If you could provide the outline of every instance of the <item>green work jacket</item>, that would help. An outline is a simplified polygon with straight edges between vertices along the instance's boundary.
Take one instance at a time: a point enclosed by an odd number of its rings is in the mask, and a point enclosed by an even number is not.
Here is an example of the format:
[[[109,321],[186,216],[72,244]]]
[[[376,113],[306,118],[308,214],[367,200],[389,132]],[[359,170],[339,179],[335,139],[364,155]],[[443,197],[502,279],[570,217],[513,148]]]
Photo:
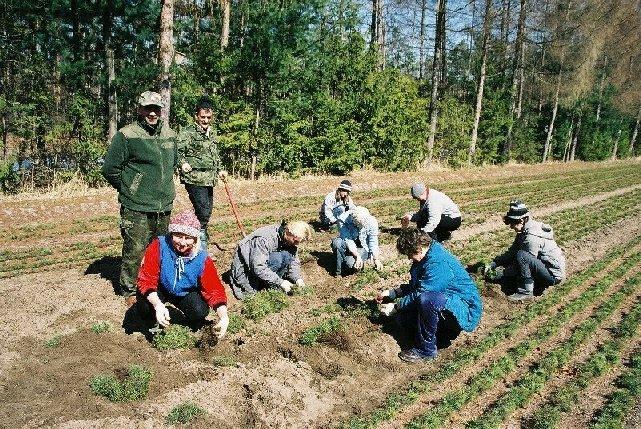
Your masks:
[[[217,146],[217,140],[215,134],[211,128],[208,136],[197,124],[191,124],[181,130],[178,137],[179,167],[186,161],[192,168],[191,172],[185,173],[180,168],[180,174],[181,182],[193,185],[202,186],[215,186],[217,182],[217,176],[221,166],[220,158]]]
[[[121,205],[132,210],[143,212],[167,212],[171,210],[175,194],[173,174],[177,165],[178,157],[175,132],[166,124],[161,121],[154,131],[144,123],[132,123],[119,130],[114,136],[106,155],[102,169],[102,173],[106,180],[119,192],[118,199]]]

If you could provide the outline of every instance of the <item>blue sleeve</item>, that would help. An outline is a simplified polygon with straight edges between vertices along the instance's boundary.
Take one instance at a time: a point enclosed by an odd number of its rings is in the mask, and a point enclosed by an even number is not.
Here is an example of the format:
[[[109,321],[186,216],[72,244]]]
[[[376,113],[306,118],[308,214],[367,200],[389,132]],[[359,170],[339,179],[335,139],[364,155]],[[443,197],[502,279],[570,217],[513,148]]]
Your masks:
[[[444,293],[452,275],[451,271],[445,263],[440,263],[436,261],[429,261],[422,269],[419,273],[416,286],[413,291],[402,297],[396,303],[398,309],[401,310],[413,303],[421,293],[428,291]]]

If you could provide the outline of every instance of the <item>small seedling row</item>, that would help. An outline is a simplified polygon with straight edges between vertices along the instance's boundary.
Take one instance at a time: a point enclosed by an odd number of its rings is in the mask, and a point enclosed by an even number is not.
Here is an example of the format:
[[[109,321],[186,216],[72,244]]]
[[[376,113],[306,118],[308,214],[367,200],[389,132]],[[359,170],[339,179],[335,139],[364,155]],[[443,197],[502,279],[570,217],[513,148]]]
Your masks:
[[[494,328],[474,346],[457,350],[451,360],[443,365],[439,370],[426,373],[421,375],[406,388],[389,396],[382,404],[366,416],[361,416],[350,420],[345,426],[353,429],[372,428],[385,421],[391,420],[400,411],[417,401],[423,393],[453,377],[465,368],[478,362],[490,351],[504,341],[512,337],[514,333],[538,317],[547,314],[551,308],[564,301],[569,293],[583,284],[596,277],[611,264],[626,254],[627,250],[638,246],[641,242],[641,236],[627,243],[623,243],[612,250],[601,259],[554,288],[548,293],[515,315],[508,321]]]
[[[623,287],[602,304],[592,316],[573,330],[572,335],[560,346],[552,350],[504,394],[495,402],[478,418],[469,422],[466,426],[475,429],[484,428],[482,429],[498,428],[511,413],[525,405],[533,395],[542,389],[548,381],[564,367],[570,360],[574,352],[591,337],[604,320],[610,316],[624,301],[628,297],[635,293],[641,280],[641,275],[637,274],[636,276],[628,280]],[[628,320],[629,314],[623,320]]]
[[[625,426],[625,420],[636,403],[641,397],[641,350],[637,350],[633,355],[631,359],[629,368],[616,380],[615,384],[617,388],[608,398],[603,407],[598,411],[594,420],[590,426],[591,429],[623,429]]]
[[[434,407],[425,413],[416,417],[409,422],[407,428],[438,428],[447,422],[452,414],[457,411],[484,392],[489,390],[499,381],[517,369],[520,362],[536,348],[557,334],[560,329],[565,327],[573,317],[585,311],[586,307],[593,303],[599,298],[623,275],[641,260],[641,253],[637,253],[632,264],[623,264],[565,306],[556,314],[550,318],[531,336],[525,339],[509,350],[499,359],[470,379],[463,388],[448,394]],[[571,348],[563,350],[574,350],[580,343],[572,340],[578,332],[582,333],[580,337],[582,341],[586,339],[585,334],[594,331],[605,318],[615,310],[625,297],[634,292],[637,282],[628,282],[622,289],[614,294],[602,304],[598,308],[590,318],[578,325],[569,340],[564,341],[564,345],[554,350],[563,349],[567,344],[572,344]],[[489,411],[477,420],[483,424],[489,420],[487,416]],[[525,375],[521,380],[528,380],[529,375]],[[546,357],[541,363],[546,362]]]

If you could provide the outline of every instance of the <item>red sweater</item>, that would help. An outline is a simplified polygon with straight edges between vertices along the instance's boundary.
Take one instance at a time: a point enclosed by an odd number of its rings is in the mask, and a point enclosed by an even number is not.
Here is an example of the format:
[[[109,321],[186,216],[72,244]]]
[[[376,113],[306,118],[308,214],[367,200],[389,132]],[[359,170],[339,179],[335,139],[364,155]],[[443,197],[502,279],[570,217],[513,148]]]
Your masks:
[[[158,238],[155,238],[149,245],[146,250],[138,273],[137,282],[138,289],[142,295],[146,295],[157,290],[159,284],[160,272],[160,243]],[[214,308],[227,303],[226,294],[215,265],[211,258],[207,255],[203,271],[199,277],[200,292],[204,300],[210,307]]]

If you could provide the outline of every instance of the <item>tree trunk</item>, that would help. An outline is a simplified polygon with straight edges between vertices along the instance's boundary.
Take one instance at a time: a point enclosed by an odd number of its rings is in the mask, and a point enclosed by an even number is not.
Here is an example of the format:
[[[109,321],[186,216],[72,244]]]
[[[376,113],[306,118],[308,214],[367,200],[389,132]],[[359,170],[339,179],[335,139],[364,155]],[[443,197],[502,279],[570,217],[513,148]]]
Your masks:
[[[486,70],[489,41],[489,35],[491,27],[492,15],[491,8],[492,0],[486,0],[484,21],[483,28],[483,35],[482,58],[479,76],[479,83],[477,92],[475,114],[474,124],[469,148],[468,161],[468,165],[472,164],[474,155],[476,150],[477,139],[481,113],[484,88],[484,84],[486,76]]]
[[[613,161],[617,159],[618,145],[622,133],[622,129],[620,128],[617,133],[617,137],[615,138],[611,160]]]
[[[563,157],[563,161],[566,162],[569,160],[570,150],[571,148],[573,131],[575,119],[574,114],[571,121],[571,125],[568,131],[568,136],[564,150]]]
[[[159,62],[161,66],[160,87],[160,92],[164,105],[161,116],[164,120],[168,120],[170,112],[171,96],[171,76],[170,71],[174,56],[173,26],[174,16],[174,0],[163,0],[160,18],[160,32],[159,55]]]
[[[384,28],[383,3],[384,0],[372,0],[372,11],[371,34],[371,40],[370,47],[377,57],[377,70],[382,71],[385,67],[385,51]]]
[[[253,146],[250,150],[251,161],[250,174],[250,180],[255,180],[256,167],[257,163],[257,148]],[[260,121],[260,101],[256,108],[255,116],[255,120],[253,134],[254,145],[258,144],[257,143],[258,130]]]
[[[221,38],[221,50],[225,50],[229,43],[230,22],[231,14],[231,0],[220,0],[221,9],[222,13]]]
[[[555,122],[556,117],[558,109],[560,92],[561,80],[561,70],[557,77],[557,82],[554,99],[554,103],[551,120],[549,124],[543,151],[542,162],[546,162],[549,155],[551,151],[551,141],[553,133]]]
[[[422,80],[424,75],[425,57],[424,47],[425,41],[425,31],[426,9],[427,7],[426,0],[421,0],[421,16],[420,20],[419,41],[419,79]]]
[[[440,25],[445,19],[447,0],[438,0],[436,14],[436,26],[434,54],[432,68],[431,84],[432,84],[429,108],[430,128],[427,145],[427,155],[422,164],[428,164],[432,162],[438,115],[438,101],[440,77],[441,51],[442,44],[440,39],[445,37],[445,26]]]
[[[117,96],[115,84],[115,59],[112,38],[113,15],[114,7],[114,0],[107,0],[105,6],[103,13],[103,36],[105,60],[107,79],[107,92],[106,97],[108,124],[108,140],[111,140],[117,131],[118,112],[117,105]]]
[[[635,126],[631,140],[629,150],[630,156],[634,156],[634,148],[637,138],[639,134],[639,130],[641,119],[641,108],[640,106],[637,116]]]
[[[602,72],[600,80],[599,82],[598,93],[598,103],[597,105],[595,121],[598,123],[600,120],[602,105],[602,95],[604,87],[605,73],[606,72]]]
[[[511,154],[512,138],[513,128],[517,110],[517,97],[521,91],[518,86],[519,82],[523,75],[523,59],[525,20],[526,16],[527,0],[520,0],[520,7],[517,34],[515,45],[514,55],[512,65],[512,81],[510,93],[510,117],[507,134],[503,151],[503,156],[506,161],[509,161]]]
[[[574,136],[572,141],[572,145],[570,153],[570,157],[569,161],[571,162],[575,160],[575,156],[578,143],[578,138],[580,130],[581,124],[582,116],[579,116],[577,124],[574,132]]]
[[[72,41],[73,57],[74,61],[78,61],[82,52],[81,47],[80,20],[78,8],[78,0],[71,0],[70,4],[71,8],[72,24]]]

